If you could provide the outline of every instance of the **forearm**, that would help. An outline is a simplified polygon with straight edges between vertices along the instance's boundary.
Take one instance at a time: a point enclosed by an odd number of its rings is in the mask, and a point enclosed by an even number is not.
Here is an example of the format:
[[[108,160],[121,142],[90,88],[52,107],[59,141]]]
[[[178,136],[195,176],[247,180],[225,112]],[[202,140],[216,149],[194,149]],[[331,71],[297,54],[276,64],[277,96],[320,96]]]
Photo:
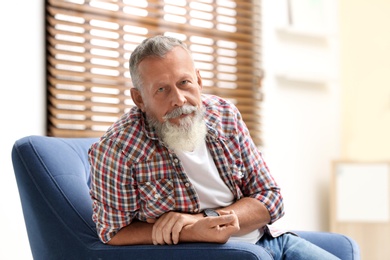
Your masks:
[[[223,212],[222,216],[216,217],[204,218],[202,214],[185,214],[173,212],[164,214],[161,218],[150,223],[136,221],[121,229],[107,244],[114,245],[161,244],[175,244],[179,242],[203,242],[224,243],[234,234],[239,230],[238,218],[233,212]],[[152,222],[152,220],[148,220],[148,222]]]
[[[256,199],[247,197],[241,199],[229,206],[220,210],[234,210],[234,211],[238,217],[240,229],[235,235],[243,235],[248,233],[256,229],[263,227],[270,222],[270,215],[266,207],[261,202]]]
[[[110,245],[125,245],[156,244],[156,241],[153,241],[153,227],[156,223],[151,223],[138,221],[134,221],[129,225],[122,228],[108,243]],[[182,229],[180,233],[180,239],[179,237],[180,242],[200,242],[201,240],[193,234],[191,230],[187,228],[188,229]],[[195,214],[191,216],[195,219],[199,219],[203,218],[202,214]],[[156,233],[156,227],[154,231]]]
[[[145,223],[147,222],[134,221],[129,225],[122,228],[107,244],[112,245],[132,245],[149,244],[153,244],[152,237],[153,224]]]

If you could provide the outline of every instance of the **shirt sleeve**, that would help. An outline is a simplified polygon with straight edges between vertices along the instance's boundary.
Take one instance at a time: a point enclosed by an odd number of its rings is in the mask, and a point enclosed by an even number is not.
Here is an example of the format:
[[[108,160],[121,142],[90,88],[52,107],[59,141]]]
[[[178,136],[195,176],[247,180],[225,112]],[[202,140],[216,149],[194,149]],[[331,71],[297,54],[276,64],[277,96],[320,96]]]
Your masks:
[[[263,203],[269,212],[271,219],[270,224],[281,218],[284,214],[283,198],[280,192],[280,188],[271,174],[261,154],[250,136],[249,131],[243,121],[239,112],[237,110],[237,125],[238,135],[241,153],[241,160],[244,173],[244,178],[242,178],[242,184],[241,189],[245,197],[246,196],[251,197],[256,199]]]
[[[139,206],[136,197],[136,192],[133,185],[133,180],[131,176],[129,166],[124,154],[118,146],[111,140],[106,139],[92,145],[89,151],[89,158],[91,170],[91,186],[90,193],[93,203],[93,219],[95,223],[99,237],[103,243],[107,243],[123,227],[129,225],[132,221]]]

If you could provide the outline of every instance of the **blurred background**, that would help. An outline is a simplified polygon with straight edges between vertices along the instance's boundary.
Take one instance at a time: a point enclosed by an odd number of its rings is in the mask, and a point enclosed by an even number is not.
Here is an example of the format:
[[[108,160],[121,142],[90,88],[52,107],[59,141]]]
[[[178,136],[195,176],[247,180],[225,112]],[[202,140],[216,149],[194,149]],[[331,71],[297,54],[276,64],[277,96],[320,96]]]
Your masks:
[[[340,160],[367,162],[377,162],[389,160],[390,154],[390,66],[390,0],[275,0],[262,2],[261,35],[263,79],[262,84],[263,97],[261,119],[264,157],[271,171],[280,185],[285,199],[286,216],[274,225],[287,229],[321,231],[331,231],[331,181],[333,161]],[[44,29],[44,0],[30,1],[24,0],[3,2],[0,9],[0,58],[1,78],[0,113],[2,120],[0,131],[1,144],[0,149],[0,203],[1,243],[0,259],[31,259],[28,241],[11,161],[11,148],[16,139],[29,135],[46,135],[46,95]],[[364,251],[379,255],[389,242],[389,223],[385,222],[384,229],[379,228],[381,235],[375,248],[368,248],[360,236],[356,238]],[[360,205],[368,210],[370,205]],[[383,198],[371,198],[378,201]]]

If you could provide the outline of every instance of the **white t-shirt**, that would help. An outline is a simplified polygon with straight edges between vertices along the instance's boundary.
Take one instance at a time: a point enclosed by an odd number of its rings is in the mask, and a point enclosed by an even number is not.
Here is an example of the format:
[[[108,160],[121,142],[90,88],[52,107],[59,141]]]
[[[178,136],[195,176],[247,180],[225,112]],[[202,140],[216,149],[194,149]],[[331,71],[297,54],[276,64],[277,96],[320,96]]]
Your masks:
[[[221,178],[209,150],[207,149],[205,141],[192,152],[180,151],[175,151],[180,160],[187,175],[195,189],[199,198],[200,204],[200,210],[203,210],[207,208],[218,208],[230,206],[234,201],[234,197],[232,193]],[[261,238],[262,234],[259,230],[255,230],[245,235],[237,237],[231,237],[228,241],[244,241],[252,243],[256,243]]]

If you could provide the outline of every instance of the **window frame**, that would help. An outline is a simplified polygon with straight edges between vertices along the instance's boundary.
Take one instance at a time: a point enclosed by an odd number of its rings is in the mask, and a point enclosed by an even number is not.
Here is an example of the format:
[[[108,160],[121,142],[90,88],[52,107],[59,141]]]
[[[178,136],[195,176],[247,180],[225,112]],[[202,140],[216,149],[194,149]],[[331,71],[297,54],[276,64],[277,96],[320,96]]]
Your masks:
[[[134,105],[130,97],[130,89],[132,85],[128,69],[128,60],[132,51],[144,38],[160,34],[175,36],[184,41],[193,53],[196,67],[200,69],[204,84],[202,93],[217,95],[230,100],[238,107],[256,145],[261,145],[261,126],[260,117],[262,96],[261,85],[263,72],[261,68],[260,21],[260,1],[254,0],[141,0],[136,2],[147,4],[146,6],[134,6],[135,1],[125,0],[46,0],[46,25],[47,121],[47,135],[62,137],[100,137],[113,122]],[[168,15],[175,15],[179,22],[167,19]],[[137,14],[130,14],[136,9]],[[147,12],[146,16],[141,12]]]

